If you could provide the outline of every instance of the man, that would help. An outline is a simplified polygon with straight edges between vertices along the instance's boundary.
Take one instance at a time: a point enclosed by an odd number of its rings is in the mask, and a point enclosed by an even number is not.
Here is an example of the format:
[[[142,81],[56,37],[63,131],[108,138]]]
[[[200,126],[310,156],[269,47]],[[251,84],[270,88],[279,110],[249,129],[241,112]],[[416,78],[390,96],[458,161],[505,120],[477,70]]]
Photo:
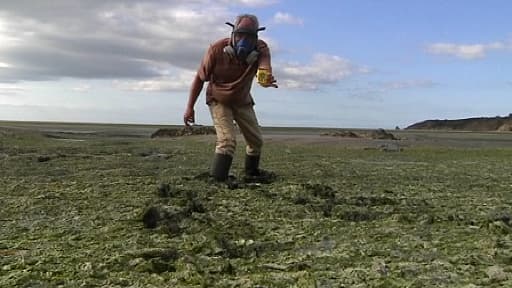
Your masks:
[[[205,54],[191,86],[188,102],[184,115],[184,122],[187,126],[195,122],[195,116],[194,107],[205,82],[209,82],[206,92],[206,102],[209,107],[217,136],[214,161],[211,170],[211,174],[216,181],[225,181],[228,177],[236,146],[236,133],[234,122],[235,120],[246,141],[245,173],[247,177],[257,177],[265,173],[259,167],[261,150],[263,143],[262,134],[253,108],[254,102],[250,91],[255,74],[258,74],[258,83],[264,87],[273,87],[277,88],[276,81],[272,75],[270,51],[266,43],[258,38],[258,32],[264,30],[264,26],[260,29],[257,17],[250,14],[242,14],[237,17],[234,24],[228,23],[233,29],[230,38],[220,39],[211,45]]]

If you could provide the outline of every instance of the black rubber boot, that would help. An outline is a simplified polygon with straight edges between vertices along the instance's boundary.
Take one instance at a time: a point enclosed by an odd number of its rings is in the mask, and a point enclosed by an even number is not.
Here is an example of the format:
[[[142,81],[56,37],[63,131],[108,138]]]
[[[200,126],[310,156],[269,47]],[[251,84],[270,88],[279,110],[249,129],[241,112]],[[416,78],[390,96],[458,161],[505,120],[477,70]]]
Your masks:
[[[276,180],[276,174],[270,171],[267,171],[259,168],[260,159],[260,155],[246,155],[245,160],[245,172],[244,183],[262,183],[266,184],[271,183]]]
[[[216,153],[214,159],[213,164],[211,168],[211,176],[217,181],[226,181],[228,178],[229,172],[232,162],[233,158],[231,155],[223,154]]]
[[[245,160],[245,175],[250,177],[251,176],[259,176],[260,174],[259,167],[260,159],[260,155],[246,155]]]

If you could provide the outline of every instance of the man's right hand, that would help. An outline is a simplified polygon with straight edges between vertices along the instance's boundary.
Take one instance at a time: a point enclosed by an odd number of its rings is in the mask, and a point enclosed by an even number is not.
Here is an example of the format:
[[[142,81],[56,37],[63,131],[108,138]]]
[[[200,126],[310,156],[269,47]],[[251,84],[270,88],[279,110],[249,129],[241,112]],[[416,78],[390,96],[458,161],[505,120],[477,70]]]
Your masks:
[[[184,123],[186,126],[190,126],[191,124],[195,123],[195,112],[193,108],[187,108],[185,112],[183,117],[184,121]]]

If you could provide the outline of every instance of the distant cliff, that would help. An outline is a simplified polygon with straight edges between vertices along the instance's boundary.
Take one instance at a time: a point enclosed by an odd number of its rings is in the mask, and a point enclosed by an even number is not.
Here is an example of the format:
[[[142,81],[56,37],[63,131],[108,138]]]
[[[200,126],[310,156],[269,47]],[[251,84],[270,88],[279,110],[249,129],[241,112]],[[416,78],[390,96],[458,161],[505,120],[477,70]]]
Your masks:
[[[450,130],[473,131],[512,131],[512,113],[505,117],[491,117],[493,118],[483,117],[462,119],[450,120],[428,120],[416,123],[407,127],[406,129],[417,129],[440,130]]]

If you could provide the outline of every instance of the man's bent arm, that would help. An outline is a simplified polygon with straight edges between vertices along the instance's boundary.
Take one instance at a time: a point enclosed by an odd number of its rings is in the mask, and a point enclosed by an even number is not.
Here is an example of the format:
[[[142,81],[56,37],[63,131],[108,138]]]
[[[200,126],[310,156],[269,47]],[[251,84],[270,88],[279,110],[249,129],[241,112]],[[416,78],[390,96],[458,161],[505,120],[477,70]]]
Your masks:
[[[197,75],[196,75],[192,83],[190,90],[188,102],[187,107],[187,109],[193,109],[198,98],[202,90],[204,83],[204,81],[200,79],[201,78]]]

